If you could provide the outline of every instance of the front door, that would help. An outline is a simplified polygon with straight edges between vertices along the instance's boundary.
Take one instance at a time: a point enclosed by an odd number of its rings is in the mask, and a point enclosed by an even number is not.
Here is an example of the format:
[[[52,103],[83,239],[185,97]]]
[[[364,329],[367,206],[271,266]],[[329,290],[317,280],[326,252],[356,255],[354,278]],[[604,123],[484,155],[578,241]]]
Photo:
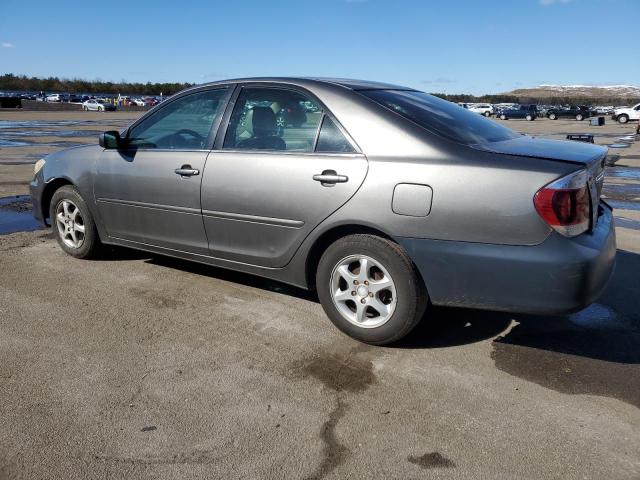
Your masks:
[[[241,90],[230,119],[222,149],[209,154],[202,187],[202,201],[203,217],[211,255],[223,259],[269,267],[282,267],[290,260],[305,237],[322,221],[346,202],[358,189],[367,173],[367,160],[354,147],[328,112],[324,112],[319,104],[303,92],[281,88],[259,87],[246,87]]]
[[[217,124],[227,99],[227,88],[214,88],[184,95],[172,100],[130,128],[125,139],[125,147],[121,150],[104,150],[98,162],[94,188],[97,205],[108,235],[115,238],[171,249],[203,254],[208,253],[208,243],[201,216],[200,189],[206,160],[212,136],[212,130]]]

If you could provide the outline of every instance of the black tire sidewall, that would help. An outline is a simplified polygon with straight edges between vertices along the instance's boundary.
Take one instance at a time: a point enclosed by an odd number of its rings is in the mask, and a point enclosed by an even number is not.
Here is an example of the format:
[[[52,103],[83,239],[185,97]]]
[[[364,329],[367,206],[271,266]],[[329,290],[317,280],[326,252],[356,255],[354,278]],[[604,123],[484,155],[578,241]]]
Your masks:
[[[49,217],[53,234],[61,248],[68,254],[76,258],[92,258],[96,253],[100,244],[96,226],[90,211],[85,202],[79,193],[73,186],[68,185],[60,188],[53,194],[50,205]],[[84,241],[81,247],[76,249],[68,246],[62,241],[58,229],[55,218],[57,206],[65,199],[72,201],[79,209],[83,219],[85,228],[85,232]]]
[[[395,342],[409,333],[419,322],[424,312],[428,299],[426,291],[410,260],[398,245],[385,239],[371,235],[352,235],[338,240],[325,251],[319,263],[316,276],[316,287],[320,301],[327,315],[335,326],[349,336],[365,343],[381,345]],[[342,316],[335,306],[331,297],[330,280],[334,268],[341,260],[351,255],[367,255],[383,265],[395,283],[397,302],[394,313],[388,321],[379,327],[373,328],[362,328],[351,323]]]

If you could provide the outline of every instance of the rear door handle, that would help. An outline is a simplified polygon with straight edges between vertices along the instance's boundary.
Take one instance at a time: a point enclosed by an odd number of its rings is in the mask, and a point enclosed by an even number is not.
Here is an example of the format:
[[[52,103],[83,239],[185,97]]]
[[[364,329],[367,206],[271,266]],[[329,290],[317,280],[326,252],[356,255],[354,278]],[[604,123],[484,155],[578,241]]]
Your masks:
[[[200,171],[198,169],[194,169],[189,165],[183,165],[183,166],[179,168],[174,170],[174,173],[184,178],[187,177],[196,176],[194,175],[199,175]]]
[[[333,186],[337,183],[344,183],[348,181],[348,177],[344,175],[339,175],[336,171],[332,170],[325,170],[320,174],[316,174],[312,177],[314,181],[319,181],[324,186]]]

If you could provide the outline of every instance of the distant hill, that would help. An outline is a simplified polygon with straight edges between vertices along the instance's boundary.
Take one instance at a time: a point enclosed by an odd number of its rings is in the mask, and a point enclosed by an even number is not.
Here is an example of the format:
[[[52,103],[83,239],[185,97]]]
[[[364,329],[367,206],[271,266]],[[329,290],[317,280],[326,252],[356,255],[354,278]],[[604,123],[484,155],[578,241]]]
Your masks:
[[[536,87],[517,89],[505,94],[520,97],[526,97],[534,99],[573,98],[608,99],[633,99],[640,98],[640,86],[628,85],[594,86],[580,85],[541,85]]]

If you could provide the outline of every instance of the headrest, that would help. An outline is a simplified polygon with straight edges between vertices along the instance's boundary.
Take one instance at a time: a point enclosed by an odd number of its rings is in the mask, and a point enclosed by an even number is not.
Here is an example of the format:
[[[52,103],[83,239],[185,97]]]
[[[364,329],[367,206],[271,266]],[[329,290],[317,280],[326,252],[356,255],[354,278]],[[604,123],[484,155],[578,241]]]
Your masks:
[[[253,110],[252,122],[253,134],[254,137],[266,137],[275,135],[277,130],[276,117],[272,109],[269,107],[254,106],[252,110]]]

